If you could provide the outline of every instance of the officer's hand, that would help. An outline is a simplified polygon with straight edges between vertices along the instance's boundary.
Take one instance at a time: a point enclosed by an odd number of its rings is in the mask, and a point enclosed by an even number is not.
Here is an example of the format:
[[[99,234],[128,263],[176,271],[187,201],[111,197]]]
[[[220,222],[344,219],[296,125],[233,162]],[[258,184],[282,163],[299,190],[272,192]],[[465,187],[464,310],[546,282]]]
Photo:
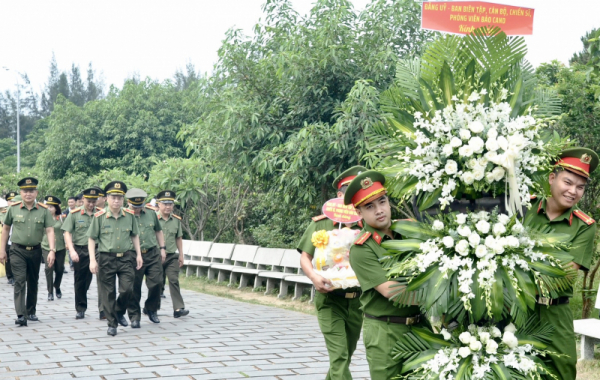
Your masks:
[[[327,293],[333,290],[331,281],[321,276],[317,275],[312,280],[316,290],[321,293]]]
[[[53,265],[55,261],[55,253],[54,251],[50,251],[47,257],[47,263],[49,268],[51,268]]]
[[[4,250],[0,250],[0,263],[5,264],[7,259],[6,251]]]
[[[179,257],[179,266],[180,268],[183,267],[184,263],[184,257],[185,256],[181,255]]]
[[[166,259],[166,253],[163,251],[161,251],[161,260],[163,264],[164,264],[164,263]]]
[[[98,265],[96,261],[94,259],[93,263],[91,260],[89,266],[89,267],[92,274],[97,274],[98,272]]]
[[[69,253],[70,256],[72,261],[75,262],[79,262],[79,257],[76,251],[74,250],[70,250]]]
[[[143,265],[143,260],[141,255],[137,255],[139,256],[136,256],[136,265],[137,263],[136,270],[142,269],[141,268]]]

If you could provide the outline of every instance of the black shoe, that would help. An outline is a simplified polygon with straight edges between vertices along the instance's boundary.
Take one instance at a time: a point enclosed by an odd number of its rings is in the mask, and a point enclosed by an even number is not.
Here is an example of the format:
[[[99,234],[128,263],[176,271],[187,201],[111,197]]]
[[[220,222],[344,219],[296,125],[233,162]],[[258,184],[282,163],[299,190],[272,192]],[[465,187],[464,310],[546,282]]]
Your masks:
[[[68,271],[65,266],[63,273],[66,273],[64,274],[68,273]]]
[[[101,320],[105,320],[107,319],[105,315],[104,311],[100,311],[99,315],[99,319]]]
[[[76,315],[76,319],[84,319],[85,317],[85,312],[79,311],[81,312],[77,312]]]
[[[19,316],[15,321],[15,325],[22,326],[27,326],[27,318],[26,320],[25,316]]]
[[[116,336],[117,334],[117,328],[115,327],[108,327],[107,334],[107,335]]]
[[[15,283],[15,282],[14,278],[10,278],[9,280],[8,278],[8,284],[12,285],[13,287]]]
[[[165,294],[163,293],[161,293],[160,297],[162,298],[166,298]]]
[[[158,317],[156,312],[152,311],[149,311],[147,314],[149,318],[150,321],[154,323],[160,323],[160,321]]]
[[[131,321],[131,328],[140,328],[140,321],[138,320],[133,320],[135,321]]]
[[[38,317],[34,314],[31,314],[27,316],[27,319],[31,321],[39,321]]]
[[[174,311],[174,317],[177,318],[182,317],[180,316],[185,316],[189,314],[189,310],[183,309],[178,310]]]
[[[148,312],[146,308],[142,308],[142,312],[144,315],[148,315]]]
[[[128,325],[128,323],[124,316],[125,315],[119,315],[121,316],[117,316],[117,319],[118,323],[124,327],[127,327]]]
[[[52,293],[48,293],[48,301],[54,301],[54,295]]]
[[[62,297],[62,293],[60,289],[61,288],[56,288],[56,297],[59,299],[63,298]]]

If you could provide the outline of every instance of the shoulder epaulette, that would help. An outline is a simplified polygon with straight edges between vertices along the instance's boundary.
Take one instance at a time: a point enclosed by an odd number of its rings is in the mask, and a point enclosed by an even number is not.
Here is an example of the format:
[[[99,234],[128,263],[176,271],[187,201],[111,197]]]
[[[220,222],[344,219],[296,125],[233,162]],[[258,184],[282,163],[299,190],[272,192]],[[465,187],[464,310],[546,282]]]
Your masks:
[[[127,208],[124,208],[123,210],[128,213],[132,215],[135,215],[135,212],[134,211]]]
[[[107,211],[104,209],[94,214],[94,217],[98,217],[104,214]]]
[[[103,209],[99,207],[95,207],[95,210],[98,211],[102,210]]]
[[[7,213],[8,210],[6,209],[2,209],[1,211],[0,209],[0,213]]]
[[[65,218],[69,215],[65,212],[66,213],[62,213],[61,216]]]
[[[588,225],[591,225],[595,223],[595,220],[584,213],[580,210],[574,210],[573,213],[576,216]]]
[[[316,216],[311,219],[315,222],[316,222],[324,219],[328,217],[327,216],[323,214],[323,215]]]
[[[16,206],[21,204],[22,202],[23,201],[19,201],[17,202],[12,204],[10,207]]]
[[[48,206],[46,204],[40,203],[38,202],[37,204],[42,207],[46,209],[48,209]]]
[[[145,204],[145,208],[155,211],[158,211],[158,207],[152,206],[151,204],[147,203]]]
[[[182,220],[182,217],[178,216],[179,215],[172,214],[173,217],[179,220]]]
[[[363,245],[366,241],[371,236],[371,232],[367,232],[360,237],[353,243],[356,245]]]
[[[80,207],[78,207],[74,209],[69,212],[74,213],[81,211],[82,208]]]

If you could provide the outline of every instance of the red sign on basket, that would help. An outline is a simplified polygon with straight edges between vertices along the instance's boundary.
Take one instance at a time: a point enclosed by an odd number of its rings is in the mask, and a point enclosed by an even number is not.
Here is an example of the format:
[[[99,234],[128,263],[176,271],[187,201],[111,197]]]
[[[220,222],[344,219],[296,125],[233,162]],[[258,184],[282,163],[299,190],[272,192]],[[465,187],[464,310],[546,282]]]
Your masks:
[[[534,9],[477,1],[427,1],[422,3],[422,28],[432,30],[460,34],[468,34],[477,28],[484,26],[497,26],[507,35],[533,35],[533,23]]]
[[[322,212],[330,219],[336,222],[341,223],[356,223],[362,219],[356,212],[355,208],[351,205],[344,205],[343,198],[335,198],[328,201],[323,205]]]

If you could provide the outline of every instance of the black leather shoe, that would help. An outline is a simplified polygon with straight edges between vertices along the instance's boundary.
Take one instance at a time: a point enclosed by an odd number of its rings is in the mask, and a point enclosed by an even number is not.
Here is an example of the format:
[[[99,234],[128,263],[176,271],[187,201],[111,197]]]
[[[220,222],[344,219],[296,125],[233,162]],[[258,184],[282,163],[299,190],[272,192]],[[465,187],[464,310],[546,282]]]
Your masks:
[[[69,273],[67,269],[66,270],[66,266],[63,272],[63,273],[67,274],[65,273]]]
[[[27,326],[27,319],[23,316],[19,316],[15,321],[15,325],[22,326]]]
[[[125,315],[119,315],[121,316],[117,316],[117,319],[118,323],[124,327],[127,327],[128,325],[128,323],[124,316]]]
[[[101,311],[99,314],[99,319],[101,320],[105,320],[107,319],[105,315],[104,311]]]
[[[131,328],[140,328],[140,321],[138,320],[133,320],[135,321],[131,321]]]
[[[112,336],[116,336],[117,334],[117,328],[115,327],[108,327],[107,334],[108,335]]]
[[[178,310],[174,311],[174,317],[177,318],[182,317],[180,316],[185,316],[189,314],[189,310],[183,309]]]
[[[31,321],[39,321],[38,317],[34,314],[30,314],[32,315],[28,315],[27,319]]]
[[[12,285],[13,287],[15,283],[15,282],[14,278],[10,278],[9,280],[8,278],[8,284]]]
[[[56,297],[59,299],[63,298],[62,297],[62,293],[60,289],[61,288],[56,288]]]
[[[54,299],[54,295],[52,293],[48,293],[48,301],[53,301]]]
[[[76,319],[84,319],[85,317],[85,313],[80,311],[81,312],[77,312],[76,315]]]
[[[158,317],[156,312],[152,311],[149,311],[147,314],[149,318],[150,321],[154,323],[160,323],[160,321]]]
[[[163,293],[161,293],[160,297],[162,298],[166,298],[165,294]]]
[[[148,312],[146,308],[142,308],[142,312],[144,315],[148,315]]]

